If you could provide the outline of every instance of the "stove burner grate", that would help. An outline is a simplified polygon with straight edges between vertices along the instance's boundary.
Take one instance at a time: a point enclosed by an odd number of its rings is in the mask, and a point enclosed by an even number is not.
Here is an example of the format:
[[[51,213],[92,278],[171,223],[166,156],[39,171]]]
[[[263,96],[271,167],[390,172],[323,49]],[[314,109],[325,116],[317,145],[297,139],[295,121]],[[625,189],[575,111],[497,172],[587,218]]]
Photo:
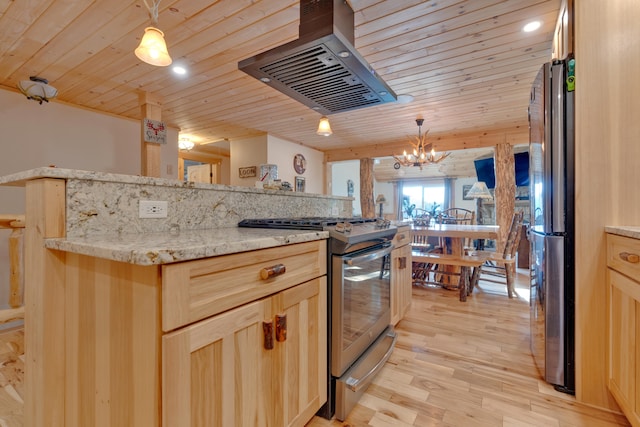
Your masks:
[[[325,227],[334,226],[339,223],[345,223],[358,224],[376,222],[376,218],[360,218],[362,217],[350,218],[322,217],[304,217],[302,218],[275,218],[253,219],[244,219],[237,226],[242,227],[267,228],[282,229],[294,229],[323,230]]]

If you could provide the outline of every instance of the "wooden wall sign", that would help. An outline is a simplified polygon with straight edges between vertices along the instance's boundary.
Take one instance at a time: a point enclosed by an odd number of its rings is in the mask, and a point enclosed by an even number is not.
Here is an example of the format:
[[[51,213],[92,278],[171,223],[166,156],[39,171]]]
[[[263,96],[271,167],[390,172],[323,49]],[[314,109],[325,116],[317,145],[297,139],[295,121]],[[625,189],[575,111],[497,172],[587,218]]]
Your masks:
[[[144,117],[143,130],[144,141],[147,142],[159,144],[167,144],[167,129],[164,122],[150,119]]]
[[[245,167],[239,168],[239,177],[241,178],[256,177],[257,173],[257,169],[255,165],[250,167]]]

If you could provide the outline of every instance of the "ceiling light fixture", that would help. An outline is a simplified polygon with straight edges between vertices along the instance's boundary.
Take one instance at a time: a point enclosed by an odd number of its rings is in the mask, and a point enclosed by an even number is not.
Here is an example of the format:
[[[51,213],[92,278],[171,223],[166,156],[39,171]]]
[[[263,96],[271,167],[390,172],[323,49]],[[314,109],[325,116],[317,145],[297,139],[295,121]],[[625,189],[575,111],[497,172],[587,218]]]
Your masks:
[[[539,21],[533,21],[528,23],[523,27],[523,31],[526,32],[532,32],[540,28],[541,24],[541,22]]]
[[[23,80],[18,83],[19,90],[29,99],[37,101],[41,104],[50,100],[56,97],[58,93],[57,89],[49,85],[47,79],[35,76],[30,76],[30,80]]]
[[[195,145],[193,141],[188,137],[180,137],[178,142],[178,146],[180,150],[188,150],[186,151],[193,149]]]
[[[187,73],[187,72],[186,68],[182,66],[177,65],[172,68],[172,69],[175,74],[182,75],[186,75]]]
[[[332,132],[328,118],[324,115],[320,120],[317,131],[315,132],[319,135],[324,136],[329,136],[333,133]]]
[[[426,144],[426,137],[428,130],[423,135],[420,129],[425,119],[419,118],[415,120],[418,126],[418,135],[416,139],[416,144],[412,143],[413,147],[413,152],[409,155],[405,150],[402,157],[393,156],[396,161],[394,164],[394,169],[400,169],[401,166],[417,166],[422,170],[423,165],[434,164],[438,163],[450,155],[450,153],[445,153],[437,156],[432,143]]]
[[[139,45],[135,50],[135,55],[141,60],[151,65],[160,66],[167,66],[171,64],[172,60],[168,52],[164,37],[164,33],[157,28],[158,24],[158,11],[160,0],[153,0],[153,4],[150,6],[147,0],[142,0],[149,11],[152,26],[146,27],[145,32]]]

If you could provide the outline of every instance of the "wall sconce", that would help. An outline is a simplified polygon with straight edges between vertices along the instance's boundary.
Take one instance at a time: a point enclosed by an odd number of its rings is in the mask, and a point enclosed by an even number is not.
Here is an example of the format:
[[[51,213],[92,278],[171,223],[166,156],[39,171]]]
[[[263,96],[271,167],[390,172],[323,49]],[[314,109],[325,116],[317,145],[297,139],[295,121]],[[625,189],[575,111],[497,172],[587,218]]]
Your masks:
[[[180,150],[188,150],[186,151],[193,149],[195,145],[193,141],[191,141],[191,139],[187,137],[180,137],[178,142],[178,146]]]
[[[141,60],[151,65],[160,66],[167,66],[171,64],[172,60],[168,52],[164,37],[164,33],[157,28],[158,24],[158,9],[160,0],[154,1],[153,5],[148,5],[147,0],[143,0],[146,7],[148,8],[152,26],[145,28],[145,32],[139,45],[134,51],[136,56]]]
[[[316,134],[323,136],[329,136],[333,133],[332,132],[328,118],[324,115],[320,120]]]

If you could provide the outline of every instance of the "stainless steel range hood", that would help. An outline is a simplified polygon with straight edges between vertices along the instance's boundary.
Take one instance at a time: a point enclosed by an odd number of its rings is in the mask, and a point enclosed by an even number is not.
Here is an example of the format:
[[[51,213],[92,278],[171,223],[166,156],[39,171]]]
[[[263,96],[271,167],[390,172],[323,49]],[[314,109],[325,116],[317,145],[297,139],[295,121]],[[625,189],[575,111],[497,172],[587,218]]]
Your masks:
[[[396,95],[388,85],[382,80],[354,48],[354,14],[350,6],[343,0],[302,0],[300,6],[299,39],[238,62],[239,69],[256,78],[324,115],[357,109],[396,101]]]

